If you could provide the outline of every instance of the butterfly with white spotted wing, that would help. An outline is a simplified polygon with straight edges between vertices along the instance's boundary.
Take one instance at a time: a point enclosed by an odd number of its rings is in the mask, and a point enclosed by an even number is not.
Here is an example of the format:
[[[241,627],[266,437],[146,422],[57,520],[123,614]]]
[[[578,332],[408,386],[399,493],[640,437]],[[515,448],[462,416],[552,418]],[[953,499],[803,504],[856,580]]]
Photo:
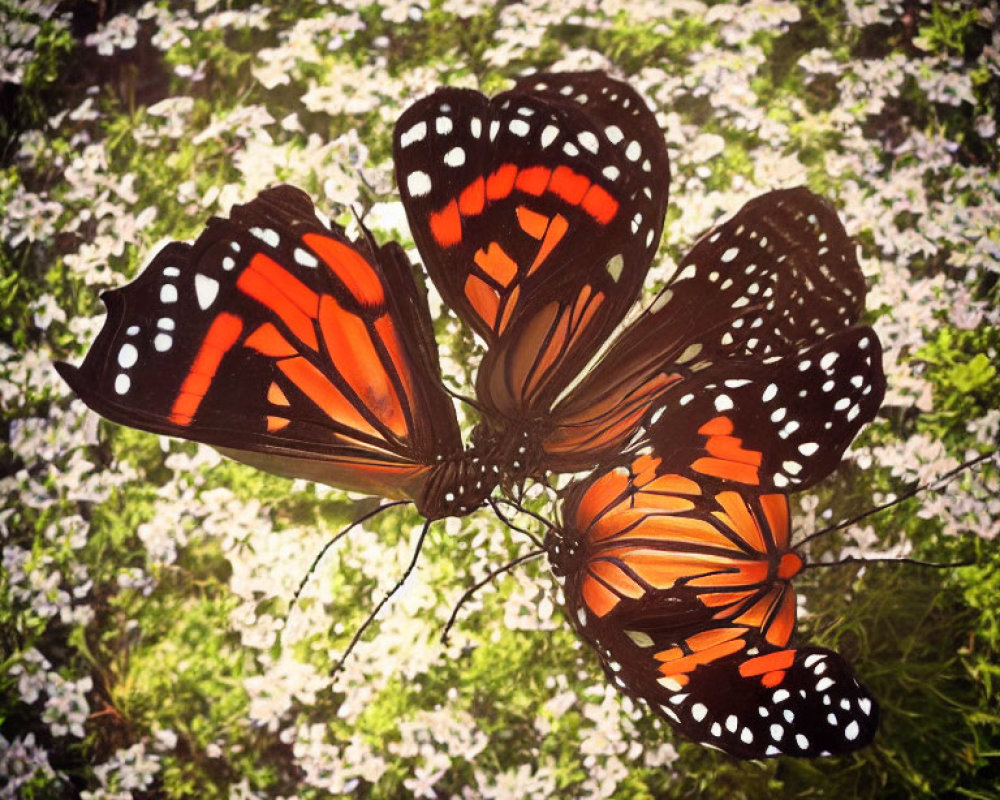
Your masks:
[[[878,342],[870,328],[849,328],[801,351],[758,361],[705,369],[678,400],[666,403],[649,429],[648,445],[616,465],[605,466],[564,492],[563,525],[551,530],[546,546],[556,574],[564,577],[568,615],[582,637],[596,649],[611,680],[625,692],[642,699],[685,736],[739,757],[816,756],[843,753],[869,744],[877,728],[878,711],[875,702],[838,653],[813,647],[788,647],[795,626],[796,604],[791,582],[805,564],[791,543],[787,489],[809,487],[830,473],[862,425],[876,414],[885,389]]]

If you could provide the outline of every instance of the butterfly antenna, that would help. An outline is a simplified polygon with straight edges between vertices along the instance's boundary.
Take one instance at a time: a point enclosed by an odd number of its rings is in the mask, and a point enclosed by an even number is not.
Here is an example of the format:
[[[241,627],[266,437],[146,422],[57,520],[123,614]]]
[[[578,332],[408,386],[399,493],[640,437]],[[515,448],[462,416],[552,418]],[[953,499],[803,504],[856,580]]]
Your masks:
[[[326,542],[311,564],[306,574],[302,579],[294,594],[285,617],[286,621],[291,615],[303,590],[328,550],[356,527],[369,520],[386,510],[393,507],[407,504],[411,501],[403,500],[389,502],[381,505],[371,511],[366,513],[351,523]]]
[[[455,622],[460,609],[476,592],[499,575],[509,571],[520,564],[544,554],[545,550],[541,548],[528,552],[493,570],[467,590],[458,600],[442,632],[440,642],[447,645],[450,632]]]
[[[355,633],[337,663],[334,667],[331,674],[335,674],[342,669],[345,662],[361,638],[365,631],[377,617],[380,611],[401,588],[414,570],[426,536],[430,528],[431,520],[426,520],[422,528],[410,561],[403,574],[397,581],[390,591],[386,593]]]
[[[941,569],[948,569],[974,565],[976,561],[972,560],[945,563],[924,561],[905,557],[862,557],[850,555],[836,561],[828,562],[812,562],[805,564],[802,571],[815,568],[834,567],[855,564],[884,563],[906,564]]]
[[[468,405],[478,412],[483,414],[483,408],[475,399],[462,394],[444,385],[444,389],[447,394],[453,398],[463,403]]]
[[[496,515],[506,526],[517,532],[522,534],[534,543],[536,547],[543,548],[544,546],[542,542],[536,535],[524,528],[516,524],[496,505],[501,502],[513,507],[518,511],[533,517],[541,522],[549,528],[553,527],[551,523],[546,520],[539,515],[511,501],[504,498],[488,498],[488,502]]]
[[[874,507],[862,513],[839,522],[811,534],[794,545],[792,549],[797,550],[811,541],[819,537],[848,527],[866,518],[898,504],[925,490],[945,484],[963,471],[992,458],[998,454],[1000,450],[994,450],[967,461],[938,477],[932,480],[909,489],[893,500]],[[943,567],[952,565],[940,565]]]
[[[493,508],[494,512],[509,526],[533,538],[532,535],[520,528],[513,525],[500,510],[495,507],[498,502],[512,507],[518,512],[529,516],[533,518],[545,527],[550,530],[557,527],[554,523],[536,512],[506,498],[499,497],[497,498],[490,498],[489,502]]]

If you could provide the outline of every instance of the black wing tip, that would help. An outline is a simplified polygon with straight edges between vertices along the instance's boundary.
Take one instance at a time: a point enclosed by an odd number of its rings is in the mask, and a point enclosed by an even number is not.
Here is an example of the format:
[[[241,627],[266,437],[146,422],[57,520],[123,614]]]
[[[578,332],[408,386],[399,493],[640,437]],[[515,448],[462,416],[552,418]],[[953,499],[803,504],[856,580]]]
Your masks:
[[[79,368],[72,365],[67,362],[61,361],[54,361],[53,365],[56,371],[63,380],[72,388],[76,383],[80,372]]]

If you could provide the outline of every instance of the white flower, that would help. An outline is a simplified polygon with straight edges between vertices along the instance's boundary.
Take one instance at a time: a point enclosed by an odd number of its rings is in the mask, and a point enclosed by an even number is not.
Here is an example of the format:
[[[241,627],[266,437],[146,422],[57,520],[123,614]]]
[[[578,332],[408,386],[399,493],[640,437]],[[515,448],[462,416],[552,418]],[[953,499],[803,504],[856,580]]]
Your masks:
[[[89,46],[96,46],[99,54],[103,56],[112,56],[116,50],[129,50],[136,46],[139,27],[139,19],[129,14],[119,14],[110,20],[96,32],[88,35],[85,40],[85,44]]]

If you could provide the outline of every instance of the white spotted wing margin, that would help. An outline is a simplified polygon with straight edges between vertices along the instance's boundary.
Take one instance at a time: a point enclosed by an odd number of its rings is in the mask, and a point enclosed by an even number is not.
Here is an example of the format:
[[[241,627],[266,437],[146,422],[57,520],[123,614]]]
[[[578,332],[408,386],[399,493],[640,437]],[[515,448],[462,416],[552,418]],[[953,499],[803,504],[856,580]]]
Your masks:
[[[840,655],[824,648],[806,647],[789,651],[795,657],[780,683],[767,687],[759,676],[744,677],[739,669],[748,657],[742,653],[695,668],[689,675],[689,682],[679,691],[673,691],[655,680],[629,689],[687,738],[741,759],[761,759],[785,755],[806,758],[843,755],[870,745],[878,728],[879,713],[876,701]],[[765,646],[759,654],[776,651]]]
[[[400,246],[377,247],[367,235],[354,242],[315,209],[306,194],[289,185],[266,190],[248,204],[234,207],[228,219],[212,218],[194,244],[173,242],[161,249],[132,283],[101,295],[109,311],[104,325],[80,368],[56,364],[61,375],[86,404],[108,419],[137,428],[207,443],[242,461],[289,477],[302,477],[392,498],[420,498],[431,463],[462,451],[452,402],[441,385],[429,312]]]
[[[413,235],[429,274],[448,305],[493,348],[498,339],[529,336],[533,320],[555,301],[572,301],[582,293],[596,298],[583,336],[564,350],[575,355],[545,383],[566,383],[577,375],[594,349],[608,337],[638,295],[659,241],[667,200],[669,176],[667,149],[653,113],[632,88],[601,73],[536,74],[523,79],[511,90],[490,98],[470,89],[442,88],[406,109],[394,129],[394,157],[397,182]]]

